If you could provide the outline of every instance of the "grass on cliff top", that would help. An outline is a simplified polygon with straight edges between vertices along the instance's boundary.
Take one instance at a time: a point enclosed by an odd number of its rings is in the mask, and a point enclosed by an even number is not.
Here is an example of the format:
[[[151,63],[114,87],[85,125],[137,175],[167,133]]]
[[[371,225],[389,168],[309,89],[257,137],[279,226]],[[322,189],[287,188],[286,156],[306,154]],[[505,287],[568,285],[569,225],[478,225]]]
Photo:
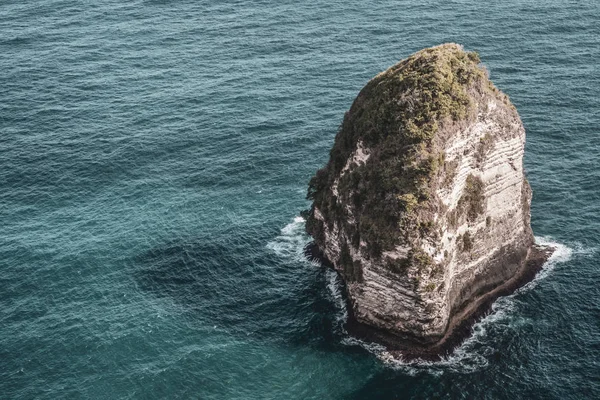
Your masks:
[[[485,77],[485,73],[479,66],[480,61],[477,53],[464,51],[461,46],[454,44],[446,44],[420,51],[379,74],[368,83],[358,96],[342,126],[344,144],[352,144],[351,148],[344,146],[338,150],[353,151],[357,140],[363,140],[368,147],[375,146],[387,140],[409,145],[431,140],[438,130],[441,122],[448,118],[457,121],[465,118],[473,105],[467,88],[475,81]],[[338,147],[337,139],[333,151]],[[336,172],[342,169],[337,165]]]
[[[434,178],[445,171],[443,153],[437,153],[432,143],[442,124],[467,119],[476,109],[469,90],[487,79],[477,54],[465,51],[458,44],[445,44],[420,51],[374,77],[361,91],[344,119],[331,150],[329,163],[311,179],[307,196],[322,213],[329,224],[336,221],[353,235],[352,244],[366,241],[370,256],[379,257],[382,251],[390,250],[399,243],[408,241],[423,217],[422,211],[433,193]],[[360,140],[372,152],[366,165],[357,167],[344,174],[339,184],[339,203],[330,189]],[[310,212],[306,230],[314,237],[320,237],[319,226]],[[352,205],[358,220],[355,225],[348,224],[346,205]]]

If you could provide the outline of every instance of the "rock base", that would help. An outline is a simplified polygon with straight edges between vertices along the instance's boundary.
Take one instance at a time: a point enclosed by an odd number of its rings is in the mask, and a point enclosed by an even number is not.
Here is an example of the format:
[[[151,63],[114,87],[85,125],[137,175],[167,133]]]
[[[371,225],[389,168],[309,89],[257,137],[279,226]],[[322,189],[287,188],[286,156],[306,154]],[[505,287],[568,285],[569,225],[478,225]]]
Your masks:
[[[455,348],[471,335],[473,325],[489,312],[494,301],[500,297],[508,295],[532,280],[554,252],[555,248],[533,245],[530,250],[527,260],[519,271],[510,279],[506,281],[501,285],[473,299],[464,307],[452,316],[445,335],[435,342],[424,342],[419,338],[408,335],[402,336],[395,334],[361,323],[354,317],[351,304],[348,304],[348,319],[346,329],[349,334],[363,340],[378,343],[384,345],[393,357],[407,361],[418,359],[433,361],[439,360],[450,355]],[[327,267],[333,267],[332,263],[326,259],[316,244],[312,243],[306,247],[305,252],[310,259],[317,260]]]

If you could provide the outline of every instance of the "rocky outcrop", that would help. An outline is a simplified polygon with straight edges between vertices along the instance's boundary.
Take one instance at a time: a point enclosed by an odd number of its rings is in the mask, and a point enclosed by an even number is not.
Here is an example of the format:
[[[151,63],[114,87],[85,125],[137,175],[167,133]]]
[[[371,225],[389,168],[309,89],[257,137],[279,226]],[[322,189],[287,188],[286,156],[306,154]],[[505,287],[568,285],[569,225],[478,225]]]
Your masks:
[[[362,90],[345,116],[330,154],[330,161],[311,180],[307,197],[314,202],[307,216],[307,232],[313,237],[316,251],[341,274],[345,281],[351,310],[350,328],[353,332],[383,343],[407,356],[424,356],[447,352],[466,322],[475,317],[498,296],[516,288],[540,266],[546,256],[535,247],[530,222],[531,191],[523,170],[525,132],[517,111],[506,96],[492,84],[476,53],[466,52],[457,44],[446,44],[421,51],[376,76]]]

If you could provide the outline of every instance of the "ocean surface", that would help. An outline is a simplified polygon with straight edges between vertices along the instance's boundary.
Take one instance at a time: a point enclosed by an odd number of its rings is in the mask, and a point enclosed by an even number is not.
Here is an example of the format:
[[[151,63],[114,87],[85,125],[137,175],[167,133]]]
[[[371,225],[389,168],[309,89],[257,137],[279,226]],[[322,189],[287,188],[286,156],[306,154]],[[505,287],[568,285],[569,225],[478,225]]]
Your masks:
[[[45,0],[31,1],[1,0],[0,9],[0,399],[598,399],[600,391],[600,1],[509,1],[498,2],[444,1],[247,1],[137,0],[129,1]],[[359,90],[371,77],[417,50],[445,42],[456,42],[479,52],[497,86],[511,96],[527,129],[525,166],[533,189],[532,224],[537,240],[554,243],[559,249],[538,278],[515,294],[501,299],[454,355],[441,362],[386,362],[382,349],[346,335],[343,291],[335,274],[305,260],[301,250],[308,241],[299,212],[308,207],[305,195],[309,177],[326,162],[336,130]]]

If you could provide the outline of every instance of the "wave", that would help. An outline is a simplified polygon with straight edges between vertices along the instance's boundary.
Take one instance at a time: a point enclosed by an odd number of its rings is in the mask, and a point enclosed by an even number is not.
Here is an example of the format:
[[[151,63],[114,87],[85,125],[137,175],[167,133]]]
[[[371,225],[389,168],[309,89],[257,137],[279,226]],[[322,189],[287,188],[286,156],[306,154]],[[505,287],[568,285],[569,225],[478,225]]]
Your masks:
[[[334,331],[347,335],[347,332],[343,329],[348,317],[348,313],[345,299],[344,298],[341,279],[337,272],[328,268],[326,271],[327,287],[330,298],[335,305],[337,311],[335,317]]]
[[[518,325],[520,320],[516,314],[517,306],[517,296],[535,287],[541,281],[548,277],[559,264],[570,261],[574,254],[588,256],[595,254],[595,249],[575,244],[573,248],[555,241],[550,237],[536,237],[536,244],[553,247],[555,250],[542,269],[533,280],[510,295],[497,299],[492,306],[490,313],[483,318],[473,326],[471,335],[447,357],[437,361],[427,361],[418,359],[408,361],[396,358],[389,353],[384,347],[378,344],[360,340],[347,335],[342,339],[342,343],[351,346],[359,346],[373,354],[387,366],[412,376],[423,372],[435,375],[440,375],[446,372],[471,373],[489,366],[489,358],[497,351],[491,344],[487,333],[501,325],[513,328]],[[338,278],[330,283],[337,283],[337,286],[328,285],[333,297],[337,298],[341,290],[341,283]],[[348,317],[345,302],[336,302],[340,307],[339,315]]]
[[[548,259],[541,270],[536,275],[534,279],[515,291],[515,293],[506,297],[510,297],[517,294],[525,292],[537,286],[539,282],[543,280],[549,276],[559,263],[563,263],[569,261],[572,257],[574,250],[570,247],[555,241],[549,236],[543,237],[535,237],[536,244],[547,247],[550,247],[555,249],[552,255]]]
[[[291,258],[300,261],[306,260],[304,253],[305,246],[310,242],[310,238],[305,233],[304,224],[305,226],[305,220],[300,216],[296,216],[291,222],[281,229],[280,234],[267,244],[266,247],[277,255],[284,258]]]
[[[496,351],[490,344],[488,333],[491,329],[503,325],[514,328],[519,323],[516,314],[517,305],[516,300],[519,295],[533,288],[552,273],[558,264],[570,261],[574,253],[587,256],[595,254],[595,249],[586,248],[577,244],[573,248],[555,241],[550,237],[535,237],[537,244],[555,248],[554,252],[534,279],[510,295],[497,299],[492,306],[490,313],[483,318],[473,326],[472,333],[460,346],[455,349],[451,355],[439,361],[433,361],[415,360],[407,361],[395,358],[381,346],[375,347],[371,344],[355,340],[350,343],[359,345],[374,354],[389,367],[411,375],[421,372],[426,372],[436,375],[442,374],[447,371],[470,373],[485,368],[489,363],[489,357]]]
[[[326,269],[327,291],[330,299],[336,308],[334,331],[341,336],[341,343],[348,346],[360,346],[380,359],[386,366],[410,375],[423,372],[438,375],[448,372],[470,373],[485,368],[489,363],[489,359],[496,351],[490,343],[488,332],[499,326],[513,327],[518,324],[517,307],[517,296],[532,289],[549,276],[559,264],[570,261],[574,255],[591,256],[596,253],[596,248],[587,248],[577,242],[571,247],[556,241],[551,237],[535,237],[537,244],[555,248],[554,252],[534,279],[510,295],[496,299],[488,314],[473,326],[472,333],[459,347],[455,348],[451,355],[438,361],[413,360],[407,361],[393,357],[382,345],[361,340],[349,335],[344,328],[348,317],[348,311],[343,292],[343,283],[338,273],[330,269]],[[310,239],[304,232],[304,219],[298,216],[281,230],[280,235],[266,245],[279,256],[308,261],[304,255],[304,248]]]

